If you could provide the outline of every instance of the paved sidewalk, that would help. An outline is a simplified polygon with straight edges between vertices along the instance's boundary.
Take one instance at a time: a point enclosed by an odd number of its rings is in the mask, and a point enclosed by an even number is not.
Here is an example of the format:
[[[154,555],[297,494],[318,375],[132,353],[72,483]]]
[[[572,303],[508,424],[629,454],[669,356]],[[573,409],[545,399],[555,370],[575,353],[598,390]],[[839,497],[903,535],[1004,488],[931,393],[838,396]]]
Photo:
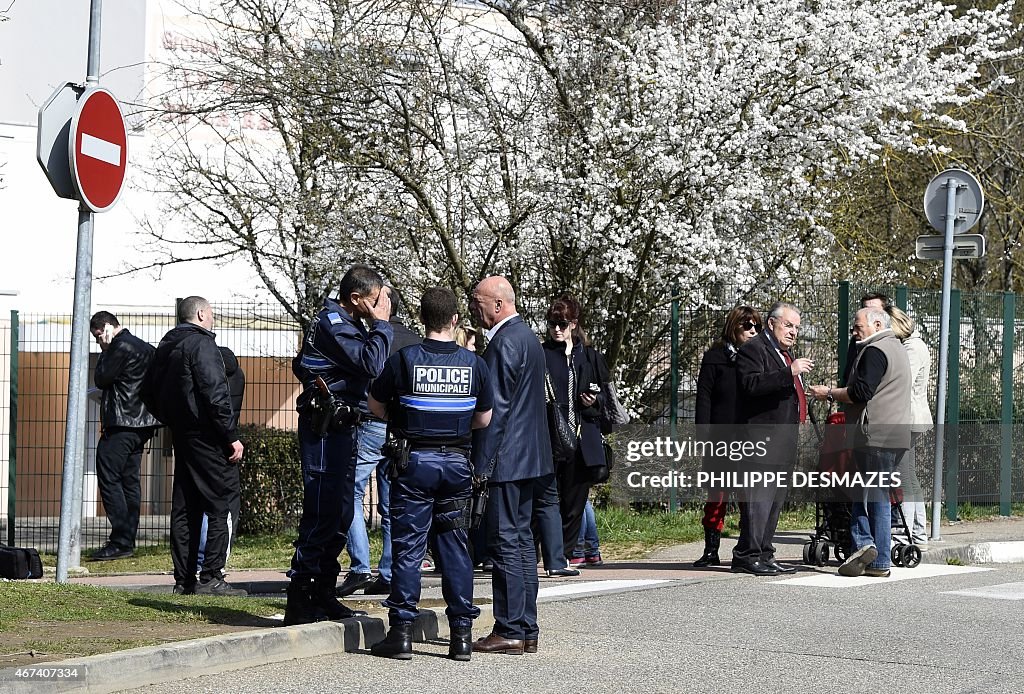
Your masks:
[[[382,596],[364,597],[358,594],[350,599],[364,607],[373,599],[369,617],[345,621],[244,631],[231,634],[45,664],[49,668],[77,666],[87,673],[81,681],[29,682],[14,679],[10,670],[0,670],[0,690],[13,683],[12,692],[110,692],[180,679],[183,672],[198,676],[298,658],[362,650],[384,636],[387,612],[378,603]],[[616,562],[584,569],[581,577],[565,579],[540,578],[540,602],[580,599],[593,595],[648,589],[671,585],[758,579],[731,573],[727,564],[735,541],[725,537],[720,554],[727,565],[699,570],[692,567],[692,561],[700,556],[703,546],[700,542],[670,547],[654,552],[645,560]],[[942,528],[942,541],[930,543],[924,554],[924,563],[945,565],[951,557],[955,563],[1024,562],[1024,519],[1015,518],[953,524]],[[76,583],[154,592],[170,592],[174,578],[168,574],[151,575],[89,576],[72,579]],[[282,571],[234,571],[228,581],[259,595],[283,595],[288,581]],[[777,557],[795,565],[807,576],[835,571],[835,561],[823,569],[801,566],[801,557],[809,532],[782,532],[776,536]],[[418,640],[433,642],[447,638],[447,625],[442,612],[425,611],[417,629]],[[475,634],[484,635],[494,622],[489,610],[490,575],[476,574],[476,595],[484,613],[474,626]],[[428,572],[424,576],[423,600],[440,599],[440,577]]]

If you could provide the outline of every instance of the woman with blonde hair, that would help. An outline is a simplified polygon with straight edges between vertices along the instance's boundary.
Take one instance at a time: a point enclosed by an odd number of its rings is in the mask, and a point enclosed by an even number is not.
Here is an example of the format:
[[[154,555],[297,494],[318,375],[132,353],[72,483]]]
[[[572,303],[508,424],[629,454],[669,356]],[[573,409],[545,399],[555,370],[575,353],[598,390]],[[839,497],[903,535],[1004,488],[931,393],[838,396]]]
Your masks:
[[[927,398],[931,359],[929,351],[916,327],[914,320],[898,307],[891,307],[890,312],[892,329],[896,337],[900,339],[907,351],[911,373],[911,446],[901,459],[898,468],[901,474],[904,497],[901,508],[915,544],[926,544],[928,539],[924,495],[917,475],[915,450],[919,441],[933,426],[932,417]]]

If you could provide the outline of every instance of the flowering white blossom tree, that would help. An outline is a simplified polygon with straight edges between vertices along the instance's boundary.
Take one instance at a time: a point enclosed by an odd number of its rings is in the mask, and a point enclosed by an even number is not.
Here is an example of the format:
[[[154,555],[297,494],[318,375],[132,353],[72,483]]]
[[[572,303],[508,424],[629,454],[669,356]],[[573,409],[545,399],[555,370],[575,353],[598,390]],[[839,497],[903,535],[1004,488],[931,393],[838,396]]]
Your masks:
[[[696,303],[723,301],[716,291],[724,282],[746,288],[768,281],[797,286],[807,271],[827,282],[834,268],[829,254],[837,192],[848,177],[877,166],[884,151],[933,151],[927,127],[959,128],[949,109],[966,109],[1001,81],[982,77],[978,66],[997,58],[1012,29],[1007,8],[961,10],[925,0],[722,0],[660,3],[569,0],[557,4],[487,0],[476,6],[419,2],[223,0],[209,18],[212,31],[193,58],[170,66],[180,138],[153,167],[178,202],[172,209],[201,231],[163,240],[203,247],[201,254],[245,253],[278,299],[296,316],[308,316],[348,262],[366,260],[412,290],[441,281],[464,294],[487,273],[506,272],[519,287],[527,314],[564,289],[581,296],[598,343],[614,363],[643,364],[664,349],[664,307],[672,289]],[[190,129],[199,119],[219,138],[204,151]],[[251,133],[222,124],[255,115],[267,129]],[[636,380],[659,377],[648,368],[639,368]]]

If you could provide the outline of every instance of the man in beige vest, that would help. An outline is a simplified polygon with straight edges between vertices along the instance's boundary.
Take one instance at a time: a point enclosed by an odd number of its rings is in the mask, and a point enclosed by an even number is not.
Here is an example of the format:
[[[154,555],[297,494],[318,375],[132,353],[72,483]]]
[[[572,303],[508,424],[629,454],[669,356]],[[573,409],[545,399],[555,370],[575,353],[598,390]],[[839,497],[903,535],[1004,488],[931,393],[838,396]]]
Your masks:
[[[889,577],[891,541],[891,507],[888,484],[900,458],[911,445],[910,412],[911,374],[906,350],[891,330],[891,318],[886,311],[872,307],[857,311],[853,332],[857,345],[857,353],[846,388],[814,386],[810,390],[817,399],[846,403],[848,442],[853,450],[858,469],[867,483],[863,496],[855,497],[852,505],[851,534],[854,550],[838,571],[843,576]]]

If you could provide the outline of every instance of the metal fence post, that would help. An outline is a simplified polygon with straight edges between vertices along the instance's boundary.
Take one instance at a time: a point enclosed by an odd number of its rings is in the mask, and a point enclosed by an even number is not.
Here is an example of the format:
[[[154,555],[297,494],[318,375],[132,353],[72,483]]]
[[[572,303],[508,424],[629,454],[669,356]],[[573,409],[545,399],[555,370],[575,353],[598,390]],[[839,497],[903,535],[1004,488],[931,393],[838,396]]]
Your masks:
[[[1000,515],[1007,516],[1011,515],[1012,467],[1013,392],[1014,333],[1016,310],[1016,298],[1014,293],[1006,291],[1003,295],[1003,322],[1001,367],[1001,420],[1000,424],[1001,434],[1000,473]]]
[[[907,310],[908,300],[908,290],[906,286],[897,286],[895,290],[895,295],[894,302],[897,307],[905,311]]]
[[[19,314],[17,310],[12,310],[10,317],[10,385],[9,426],[8,508],[7,513],[7,545],[15,546],[16,514],[17,425],[18,415],[18,361],[20,335]]]
[[[841,385],[846,366],[846,360],[849,347],[850,333],[849,303],[850,289],[850,282],[844,280],[838,284],[838,322],[837,326],[838,348],[838,371],[836,377],[836,382]]]
[[[678,400],[679,380],[679,306],[678,291],[674,286],[672,290],[671,320],[670,388],[670,437],[675,440],[677,429],[679,404]],[[675,512],[677,508],[677,493],[674,485],[670,489],[670,511]]]
[[[945,436],[946,490],[947,518],[952,521],[958,518],[959,448],[960,398],[960,359],[961,345],[960,341],[962,308],[960,289],[952,289],[950,294],[948,352],[949,357],[948,368],[948,382]]]

